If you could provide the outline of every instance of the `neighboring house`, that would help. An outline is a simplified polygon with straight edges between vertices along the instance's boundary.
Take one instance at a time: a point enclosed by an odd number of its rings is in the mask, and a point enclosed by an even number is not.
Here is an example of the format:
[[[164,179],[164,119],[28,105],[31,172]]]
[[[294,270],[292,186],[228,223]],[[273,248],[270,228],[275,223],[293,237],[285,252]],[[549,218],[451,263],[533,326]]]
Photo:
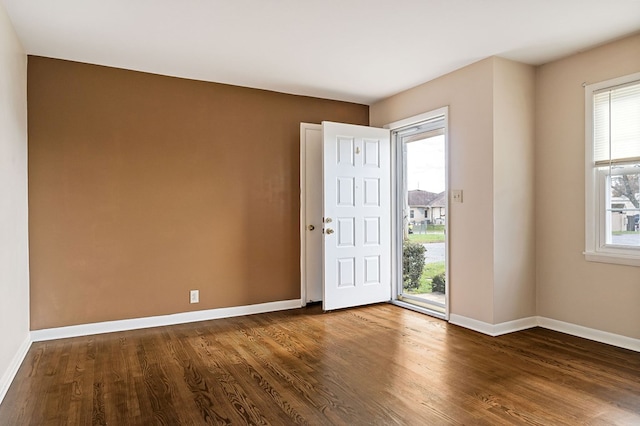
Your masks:
[[[428,224],[444,224],[445,214],[445,192],[437,193],[416,189],[416,190],[408,190],[409,223],[418,224],[425,222]]]
[[[636,219],[638,212],[633,210],[635,207],[627,197],[611,197],[611,232],[630,231],[635,231],[637,226]]]
[[[441,225],[445,223],[445,218],[446,196],[444,191],[440,193],[429,203],[425,212],[428,223],[434,224]]]

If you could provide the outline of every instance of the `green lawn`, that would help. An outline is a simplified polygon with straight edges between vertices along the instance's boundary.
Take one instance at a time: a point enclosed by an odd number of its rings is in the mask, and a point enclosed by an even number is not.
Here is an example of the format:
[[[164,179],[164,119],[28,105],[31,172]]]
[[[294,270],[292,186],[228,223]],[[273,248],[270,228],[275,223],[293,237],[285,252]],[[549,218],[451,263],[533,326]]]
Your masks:
[[[409,241],[420,243],[432,243],[443,242],[445,241],[445,237],[444,233],[429,232],[431,233],[419,234],[409,234],[408,237]]]
[[[635,234],[639,234],[640,232],[640,231],[615,231],[617,232],[612,232],[612,235],[618,235]]]
[[[441,262],[438,262],[426,264],[423,270],[423,272],[420,278],[420,285],[417,289],[405,291],[410,294],[418,294],[431,293],[432,290],[431,285],[432,278],[440,273],[444,273],[445,269],[445,261]]]

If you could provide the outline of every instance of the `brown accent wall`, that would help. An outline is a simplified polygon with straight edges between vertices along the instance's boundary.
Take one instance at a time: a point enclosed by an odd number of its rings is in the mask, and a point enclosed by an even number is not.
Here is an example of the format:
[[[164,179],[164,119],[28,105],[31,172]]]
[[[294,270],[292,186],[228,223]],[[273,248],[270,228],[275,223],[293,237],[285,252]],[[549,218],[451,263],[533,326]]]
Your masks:
[[[299,257],[299,122],[335,121],[368,125],[368,106],[183,79],[31,56],[28,65],[29,205],[31,295],[31,329],[37,329],[300,298]],[[200,289],[200,304],[189,304],[189,289]]]

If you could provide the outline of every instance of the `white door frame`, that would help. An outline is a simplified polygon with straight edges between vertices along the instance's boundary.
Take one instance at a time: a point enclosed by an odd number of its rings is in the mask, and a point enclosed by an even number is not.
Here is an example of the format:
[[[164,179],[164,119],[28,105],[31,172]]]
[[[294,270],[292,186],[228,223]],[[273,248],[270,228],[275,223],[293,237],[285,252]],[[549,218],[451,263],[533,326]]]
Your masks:
[[[320,124],[300,123],[300,253],[301,303],[303,307],[307,305],[307,267],[306,263],[307,249],[307,240],[306,217],[307,213],[306,208],[307,199],[306,186],[307,182],[306,173],[306,132],[309,130],[322,131],[322,127]],[[322,232],[321,226],[315,230]],[[319,262],[323,261],[320,257]],[[321,253],[321,247],[318,252]]]
[[[432,315],[440,316],[433,312],[411,304],[398,300],[402,267],[402,236],[399,217],[402,206],[401,194],[402,188],[402,182],[399,176],[399,161],[397,141],[392,137],[391,142],[392,146],[391,155],[391,172],[393,177],[392,186],[392,236],[392,281],[393,297],[392,302],[407,308]],[[450,219],[449,188],[450,165],[449,161],[450,155],[448,126],[448,106],[440,108],[387,124],[383,127],[390,130],[393,136],[394,131],[444,115],[445,157],[446,168],[445,185],[445,210],[446,214],[445,229],[445,297],[446,303],[444,319],[449,320],[450,307],[449,238]]]

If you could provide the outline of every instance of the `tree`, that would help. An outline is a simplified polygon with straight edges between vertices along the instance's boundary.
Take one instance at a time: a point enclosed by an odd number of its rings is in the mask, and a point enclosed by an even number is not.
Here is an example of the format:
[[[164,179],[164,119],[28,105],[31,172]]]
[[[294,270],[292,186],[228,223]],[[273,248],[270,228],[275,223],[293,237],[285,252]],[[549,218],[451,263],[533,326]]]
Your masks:
[[[612,176],[611,180],[612,194],[615,197],[625,197],[632,203],[635,208],[640,208],[640,202],[639,198],[640,192],[640,174],[622,174],[620,175]]]

